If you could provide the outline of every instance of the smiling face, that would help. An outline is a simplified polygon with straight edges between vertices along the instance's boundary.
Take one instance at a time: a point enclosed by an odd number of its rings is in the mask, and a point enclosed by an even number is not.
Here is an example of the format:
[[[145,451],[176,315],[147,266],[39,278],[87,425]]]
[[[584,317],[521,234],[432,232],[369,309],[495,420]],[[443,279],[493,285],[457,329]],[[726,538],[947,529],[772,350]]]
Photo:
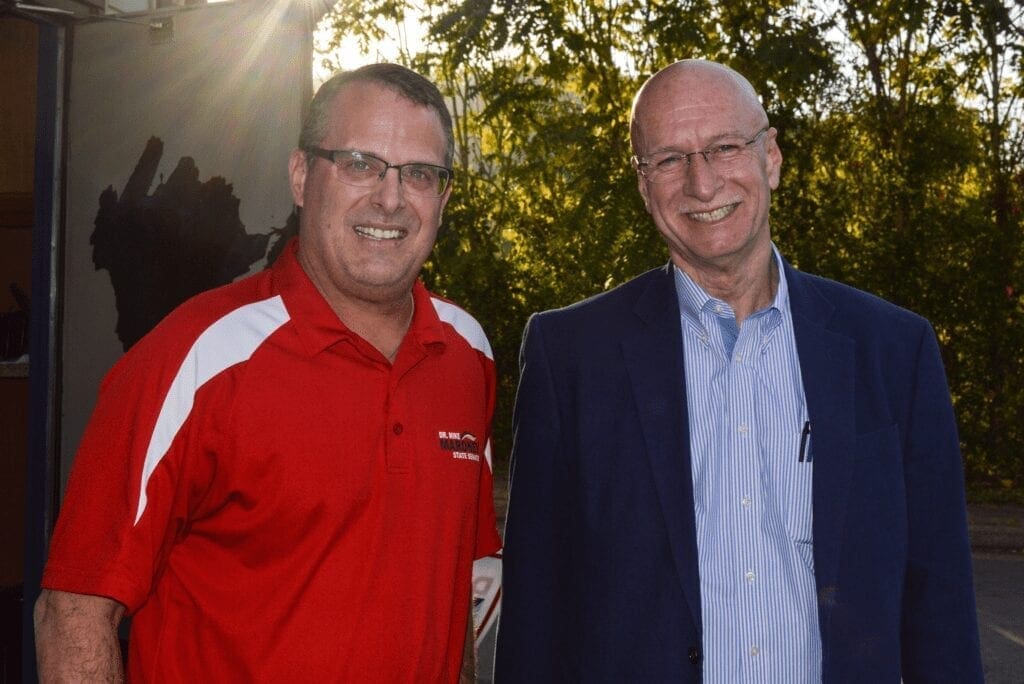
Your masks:
[[[776,131],[770,127],[758,140],[743,149],[737,161],[715,169],[698,154],[691,157],[691,163],[677,179],[653,184],[638,173],[639,189],[650,215],[668,245],[673,263],[700,281],[700,275],[711,271],[736,275],[760,269],[770,256],[769,209],[771,191],[778,185],[782,157],[775,140]],[[705,62],[682,62],[659,72],[643,87],[635,103],[632,128],[633,146],[636,157],[646,158],[668,152],[689,153],[725,144],[743,145],[768,125],[766,116],[751,87],[736,74],[722,66]]]
[[[392,306],[407,301],[413,284],[432,249],[451,189],[439,198],[416,196],[402,189],[397,169],[388,169],[383,179],[370,187],[356,187],[342,183],[332,162],[317,157],[310,166],[302,150],[294,151],[290,161],[291,188],[296,205],[302,206],[298,258],[307,274],[336,311],[346,307],[371,305]],[[393,90],[375,82],[357,81],[344,86],[333,99],[326,132],[318,147],[334,150],[354,150],[368,153],[394,164],[417,162],[445,166],[446,139],[439,117],[432,109],[408,100]]]

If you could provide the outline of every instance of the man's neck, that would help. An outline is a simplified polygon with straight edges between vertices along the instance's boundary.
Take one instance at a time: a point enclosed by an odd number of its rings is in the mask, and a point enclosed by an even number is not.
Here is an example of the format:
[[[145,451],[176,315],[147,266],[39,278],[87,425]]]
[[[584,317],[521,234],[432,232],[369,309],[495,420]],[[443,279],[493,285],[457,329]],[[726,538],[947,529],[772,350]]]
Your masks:
[[[712,297],[726,302],[732,309],[736,317],[737,325],[741,326],[744,320],[752,314],[770,305],[774,300],[780,276],[773,251],[769,250],[766,257],[754,268],[734,269],[696,268],[689,264],[677,265],[699,286]]]
[[[394,362],[402,342],[411,325],[415,310],[413,294],[411,290],[405,295],[391,302],[374,302],[345,298],[335,297],[328,299],[329,305],[342,323],[376,349],[391,362]]]
[[[410,290],[407,297],[391,306],[363,307],[344,307],[342,311],[335,307],[335,311],[346,326],[376,348],[384,356],[393,363],[400,347],[411,325],[415,310],[413,294]]]

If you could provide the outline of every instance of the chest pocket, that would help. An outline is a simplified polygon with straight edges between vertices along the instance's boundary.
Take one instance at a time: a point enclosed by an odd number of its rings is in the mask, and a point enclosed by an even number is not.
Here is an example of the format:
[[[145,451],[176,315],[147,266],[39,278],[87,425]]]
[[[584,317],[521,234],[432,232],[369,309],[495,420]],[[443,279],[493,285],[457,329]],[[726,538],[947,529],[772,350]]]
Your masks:
[[[786,538],[793,544],[799,557],[809,568],[813,568],[812,484],[813,478],[813,436],[804,433],[802,421],[797,430],[793,428],[775,436],[771,441],[770,451],[765,454],[767,463],[763,473],[765,490]]]

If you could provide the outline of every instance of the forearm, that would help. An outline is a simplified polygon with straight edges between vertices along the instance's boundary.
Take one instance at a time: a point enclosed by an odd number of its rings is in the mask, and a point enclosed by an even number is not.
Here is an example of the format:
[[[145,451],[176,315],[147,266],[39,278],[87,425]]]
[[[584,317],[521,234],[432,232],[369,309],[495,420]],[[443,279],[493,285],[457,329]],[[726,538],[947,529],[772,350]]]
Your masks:
[[[460,675],[460,684],[475,684],[476,680],[476,660],[474,618],[473,620],[473,598],[471,589],[470,596],[470,610],[467,622],[467,631],[465,641],[462,667]]]
[[[82,595],[56,591],[44,590],[34,606],[36,651],[39,680],[43,684],[63,682],[124,682],[124,675],[117,630],[125,608],[116,601],[103,597]]]

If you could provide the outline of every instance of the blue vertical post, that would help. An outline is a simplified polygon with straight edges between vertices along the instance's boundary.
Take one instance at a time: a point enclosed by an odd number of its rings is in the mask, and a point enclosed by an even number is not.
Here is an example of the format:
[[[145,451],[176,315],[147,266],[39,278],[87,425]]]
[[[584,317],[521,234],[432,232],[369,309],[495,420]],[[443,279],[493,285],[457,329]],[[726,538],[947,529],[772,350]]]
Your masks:
[[[34,192],[34,214],[32,231],[30,341],[28,460],[26,478],[25,568],[23,589],[22,680],[28,683],[37,681],[33,633],[32,608],[38,594],[57,502],[58,460],[56,435],[58,346],[57,322],[58,310],[58,250],[62,210],[61,186],[64,73],[64,27],[38,20],[39,34]]]

